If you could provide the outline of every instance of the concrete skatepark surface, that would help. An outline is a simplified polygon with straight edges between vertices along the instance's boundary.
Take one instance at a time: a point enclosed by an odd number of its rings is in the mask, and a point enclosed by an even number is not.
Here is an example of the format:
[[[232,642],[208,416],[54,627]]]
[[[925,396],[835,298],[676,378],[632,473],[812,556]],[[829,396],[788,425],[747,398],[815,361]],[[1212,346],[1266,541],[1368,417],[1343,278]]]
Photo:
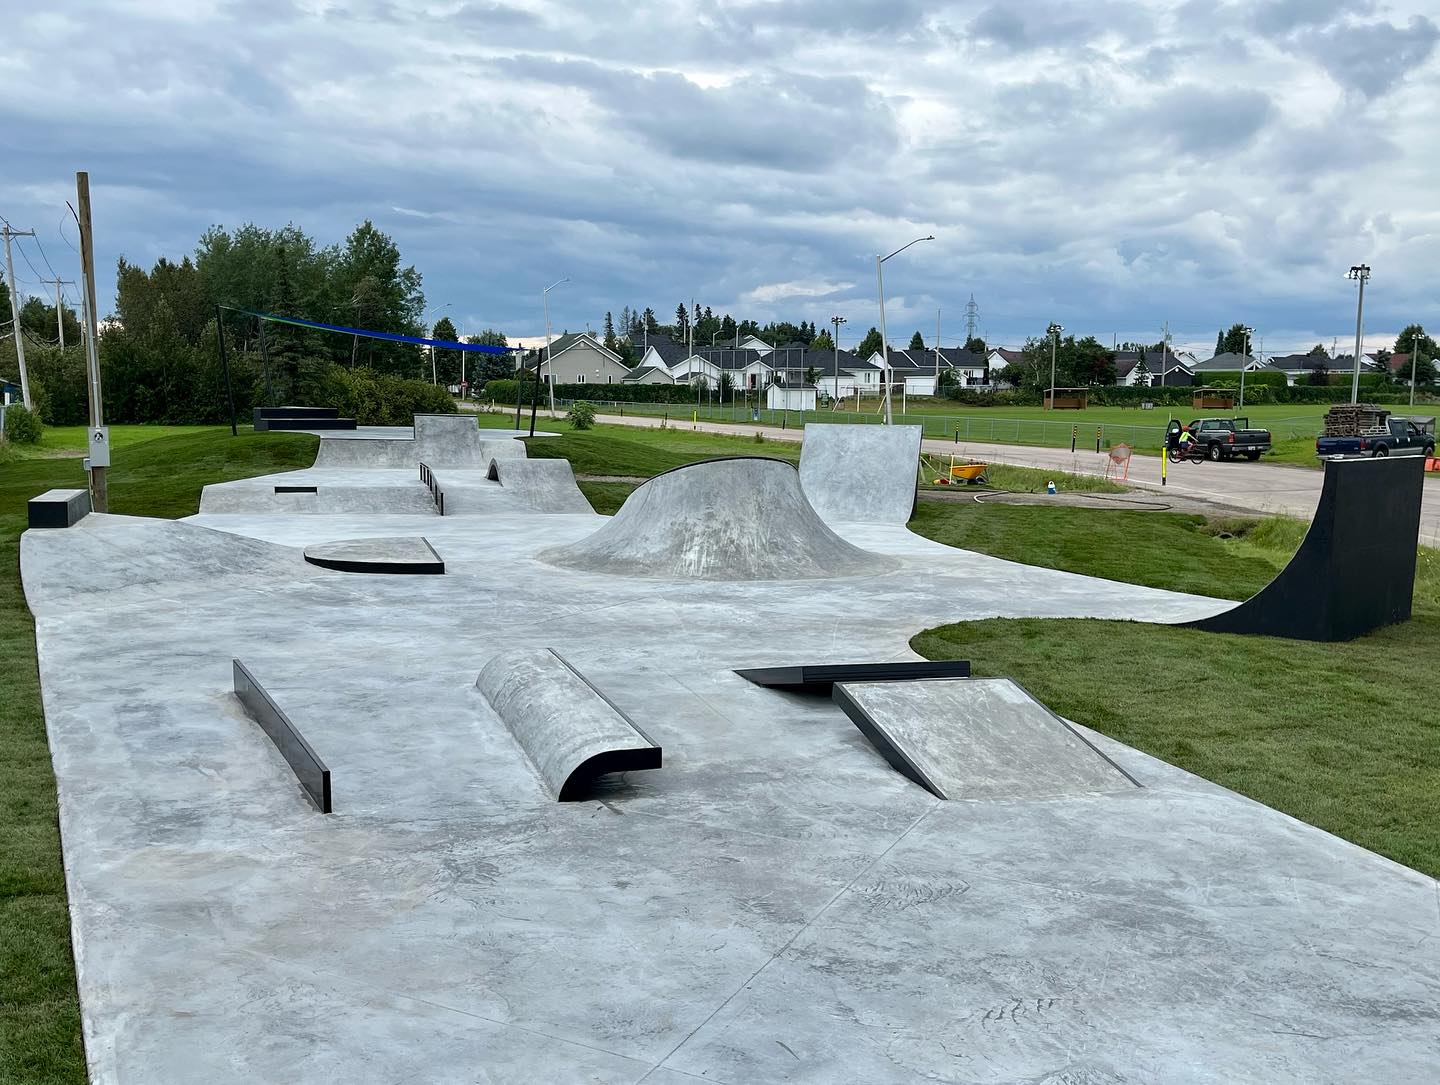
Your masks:
[[[832,524],[849,544],[887,559],[883,572],[799,583],[618,576],[555,567],[535,555],[594,535],[607,521],[590,513],[539,515],[498,505],[493,515],[205,513],[180,523],[92,514],[70,529],[26,532],[21,541],[23,582],[35,617],[45,714],[56,774],[87,1055],[95,1082],[426,1081],[762,1082],[1431,1082],[1440,1053],[1440,894],[1434,881],[1082,728],[1081,732],[1141,786],[1104,794],[943,802],[891,769],[830,700],[757,688],[732,670],[789,662],[906,659],[912,633],[941,622],[1001,615],[1082,615],[1175,621],[1213,614],[1230,604],[1039,569],[943,547],[889,524]],[[611,778],[593,802],[558,804],[474,681],[497,651],[554,648],[666,751],[663,769]],[[321,818],[297,791],[290,769],[230,693],[232,656],[248,662],[336,774],[335,814]],[[447,559],[446,577],[358,576],[308,566],[300,550],[317,542],[424,534]]]

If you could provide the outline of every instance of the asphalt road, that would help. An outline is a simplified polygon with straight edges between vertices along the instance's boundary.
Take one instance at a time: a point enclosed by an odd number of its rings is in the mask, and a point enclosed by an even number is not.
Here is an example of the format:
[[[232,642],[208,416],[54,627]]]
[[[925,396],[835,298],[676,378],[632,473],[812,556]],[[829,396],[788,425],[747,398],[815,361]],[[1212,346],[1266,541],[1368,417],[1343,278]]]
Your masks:
[[[1263,515],[1286,515],[1309,520],[1318,504],[1323,476],[1320,470],[1293,465],[1240,461],[1171,464],[1164,491],[1232,510],[1241,510]],[[1045,447],[963,441],[958,444],[940,439],[926,439],[921,446],[926,454],[947,458],[954,455],[1000,463],[1103,477],[1109,461],[1108,454],[1081,449],[1075,452]],[[734,435],[761,432],[769,439],[799,442],[804,430],[764,425],[703,422],[676,425],[671,427]],[[1420,538],[1424,545],[1440,546],[1440,478],[1426,478]],[[1131,458],[1128,483],[1146,489],[1162,490],[1160,458],[1136,455]],[[640,416],[599,415],[598,422],[654,429],[662,419]]]

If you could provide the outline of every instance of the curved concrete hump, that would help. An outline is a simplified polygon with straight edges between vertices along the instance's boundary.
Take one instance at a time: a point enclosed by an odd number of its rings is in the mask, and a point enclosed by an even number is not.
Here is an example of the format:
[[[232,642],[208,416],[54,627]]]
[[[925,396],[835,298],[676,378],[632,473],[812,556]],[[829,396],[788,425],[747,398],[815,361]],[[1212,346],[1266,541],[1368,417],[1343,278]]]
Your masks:
[[[907,523],[915,509],[920,448],[922,430],[917,426],[888,426],[861,424],[809,424],[804,429],[799,470],[801,485],[808,500],[826,522]]]
[[[444,574],[444,561],[423,536],[354,539],[305,547],[304,559],[311,564],[336,571],[364,573],[399,574]]]
[[[594,511],[576,483],[571,465],[566,459],[521,459],[497,457],[491,460],[487,478],[498,483],[528,509],[542,513],[590,513]]]
[[[950,800],[996,800],[1041,799],[1136,788],[1138,784],[1069,725],[1016,684],[1006,679],[944,679],[901,682],[836,683],[832,698],[893,767],[940,798]]]
[[[731,581],[823,579],[873,574],[894,568],[893,559],[861,550],[837,536],[820,518],[802,493],[796,469],[786,461],[761,457],[739,457],[703,461],[659,474],[638,487],[606,525],[580,542],[539,552],[540,560],[563,567],[592,572],[637,577]]]
[[[632,722],[572,666],[551,649],[526,648],[502,652],[491,659],[482,670],[475,684],[513,735],[559,802],[583,798],[597,777],[609,773],[660,768],[662,749],[641,732]]]
[[[1326,462],[1321,498],[1307,535],[1287,566],[1258,594],[1228,611],[1186,625],[1211,632],[1266,635],[1325,642],[1348,640],[1411,617],[1424,480],[1424,459],[1418,456]]]

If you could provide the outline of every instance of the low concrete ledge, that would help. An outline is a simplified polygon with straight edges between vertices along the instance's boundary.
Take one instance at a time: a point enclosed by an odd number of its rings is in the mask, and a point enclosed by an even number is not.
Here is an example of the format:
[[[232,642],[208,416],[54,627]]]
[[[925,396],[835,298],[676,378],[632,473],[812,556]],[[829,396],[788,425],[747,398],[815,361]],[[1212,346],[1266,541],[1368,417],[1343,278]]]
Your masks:
[[[759,686],[829,696],[835,683],[854,682],[899,681],[944,678],[969,678],[970,662],[962,660],[945,661],[902,661],[814,665],[794,665],[762,668],[736,669],[736,674]]]
[[[521,746],[552,793],[562,802],[583,798],[597,777],[610,773],[660,768],[663,750],[565,660],[551,649],[519,649],[497,654],[484,667],[475,683]]]
[[[33,528],[68,528],[90,513],[91,505],[89,492],[85,489],[52,489],[28,501],[28,527]]]
[[[234,692],[250,716],[260,725],[290,766],[306,795],[322,813],[332,813],[330,771],[286,714],[270,696],[239,659],[232,659]]]

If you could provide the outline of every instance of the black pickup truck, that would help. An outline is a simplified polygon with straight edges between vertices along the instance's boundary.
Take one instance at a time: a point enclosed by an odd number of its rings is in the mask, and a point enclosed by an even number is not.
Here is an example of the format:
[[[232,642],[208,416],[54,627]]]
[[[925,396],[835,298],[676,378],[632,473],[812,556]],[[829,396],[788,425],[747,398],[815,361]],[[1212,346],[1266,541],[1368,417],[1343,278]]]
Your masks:
[[[1191,421],[1187,428],[1201,448],[1205,449],[1208,458],[1213,461],[1228,460],[1235,456],[1243,455],[1252,462],[1271,449],[1272,441],[1270,430],[1249,428],[1249,418],[1206,418]]]
[[[1434,417],[1410,418],[1385,415],[1378,425],[1355,434],[1345,435],[1319,436],[1316,442],[1316,453],[1321,459],[1348,457],[1385,457],[1391,455],[1415,455],[1434,456],[1436,444]]]

